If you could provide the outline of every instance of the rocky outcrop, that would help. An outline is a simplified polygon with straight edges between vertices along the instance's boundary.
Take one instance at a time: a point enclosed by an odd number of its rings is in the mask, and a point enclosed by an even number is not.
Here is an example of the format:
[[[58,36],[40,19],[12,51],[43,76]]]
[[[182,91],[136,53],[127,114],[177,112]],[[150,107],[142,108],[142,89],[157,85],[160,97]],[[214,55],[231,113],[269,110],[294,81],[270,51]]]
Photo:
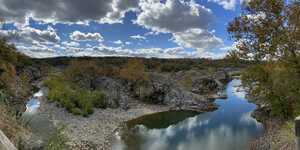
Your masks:
[[[11,142],[0,129],[0,149],[3,150],[18,150],[16,148]]]
[[[128,109],[129,93],[129,87],[124,81],[107,77],[100,77],[95,80],[94,85],[95,85],[97,89],[101,89],[106,95],[106,98],[108,103],[110,107],[115,108],[120,106],[120,107],[124,109]]]
[[[180,110],[182,109],[186,110],[203,111],[215,109],[217,108],[216,105],[211,102],[210,97],[217,98],[218,92],[224,89],[225,85],[229,80],[225,72],[216,72],[213,76],[209,76],[196,72],[181,72],[173,74],[150,73],[149,77],[149,81],[147,84],[141,85],[135,88],[134,93],[140,96],[139,99],[148,102],[158,104],[162,104],[166,105],[171,106],[172,109]],[[187,74],[192,79],[188,79],[191,81],[191,87],[187,88],[183,85],[179,83],[180,80],[185,79]]]

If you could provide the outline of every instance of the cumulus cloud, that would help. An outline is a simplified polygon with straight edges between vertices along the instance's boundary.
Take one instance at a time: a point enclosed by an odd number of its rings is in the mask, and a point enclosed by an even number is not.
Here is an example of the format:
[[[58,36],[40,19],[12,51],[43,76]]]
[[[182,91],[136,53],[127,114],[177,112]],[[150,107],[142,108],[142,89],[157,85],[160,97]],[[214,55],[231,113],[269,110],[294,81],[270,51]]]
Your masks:
[[[126,13],[126,12],[133,11],[137,11],[138,9],[139,0],[113,0],[111,5],[112,9],[113,10],[109,11],[103,19],[101,19],[101,22],[106,23],[112,24],[113,23],[122,23],[122,19],[120,18],[124,18]]]
[[[211,33],[205,30],[194,28],[196,29],[190,29],[184,32],[178,32],[173,34],[173,40],[181,46],[189,48],[195,48],[201,51],[215,48],[223,44],[223,41],[219,38],[215,36]]]
[[[132,35],[134,36],[130,36],[130,38],[138,40],[146,40],[146,37],[139,35]]]
[[[112,23],[121,22],[120,19],[124,17],[124,16],[127,11],[135,10],[138,4],[138,0],[90,0],[86,1],[78,0],[27,0],[23,1],[17,0],[0,0],[0,16],[4,19],[9,22],[25,22],[27,16],[33,17],[38,20],[41,20],[47,22],[63,22],[67,23],[82,22],[94,21]]]
[[[13,42],[21,43],[32,44],[39,42],[48,43],[55,43],[60,41],[60,37],[57,34],[55,30],[51,27],[49,27],[45,30],[36,29],[31,27],[24,27],[24,28],[13,30],[0,30],[0,36],[4,37]]]
[[[195,1],[167,0],[164,2],[157,0],[141,0],[139,5],[142,13],[139,13],[135,22],[137,24],[153,31],[145,34],[146,35],[152,35],[160,33],[171,33],[173,37],[173,41],[182,47],[191,48],[196,49],[201,51],[208,50],[215,48],[222,45],[223,41],[212,33],[208,31],[208,27],[213,21],[214,16],[211,10],[194,2]]]
[[[83,33],[79,31],[75,31],[70,35],[70,39],[74,41],[99,41],[99,42],[103,41],[103,38],[101,34],[99,33]]]
[[[141,13],[137,17],[136,23],[154,31],[161,32],[179,32],[184,31],[191,28],[207,28],[212,21],[213,16],[211,10],[208,9],[198,4],[193,1],[169,0],[164,3],[158,0],[140,0],[139,7],[140,5]]]

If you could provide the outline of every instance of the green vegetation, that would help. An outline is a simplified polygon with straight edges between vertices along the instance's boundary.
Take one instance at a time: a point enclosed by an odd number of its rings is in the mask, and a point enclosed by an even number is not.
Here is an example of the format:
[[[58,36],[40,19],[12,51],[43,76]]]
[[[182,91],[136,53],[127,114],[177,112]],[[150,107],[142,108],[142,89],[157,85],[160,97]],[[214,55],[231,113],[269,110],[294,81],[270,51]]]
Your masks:
[[[69,141],[67,137],[65,136],[63,132],[64,128],[65,127],[59,127],[55,132],[49,139],[44,149],[45,150],[68,150],[70,149],[68,145],[67,144],[68,140]]]
[[[111,77],[120,78],[127,81],[131,84],[134,91],[138,91],[138,97],[140,97],[141,89],[141,85],[145,84],[148,80],[148,75],[145,71],[145,67],[142,61],[138,60],[131,60],[124,64],[120,71],[111,67],[104,68],[103,66],[97,64],[96,61],[91,61],[87,60],[83,61],[75,61],[77,60],[71,62],[63,72],[54,73],[48,77],[48,81],[45,81],[45,85],[49,88],[48,99],[53,102],[57,102],[61,106],[66,108],[70,112],[77,115],[87,116],[93,113],[93,108],[106,108],[108,105],[105,94],[97,87],[96,82],[99,77],[107,76]]]
[[[234,19],[229,25],[228,30],[232,37],[238,42],[237,49],[231,52],[230,55],[234,58],[239,58],[245,60],[253,60],[258,63],[250,67],[242,74],[243,84],[248,88],[250,93],[255,97],[270,106],[272,115],[287,118],[293,117],[300,114],[300,52],[299,48],[300,40],[300,1],[291,1],[287,3],[283,0],[252,0],[245,7],[241,16]]]
[[[90,90],[83,88],[79,87],[77,84],[67,80],[68,79],[64,78],[63,74],[57,74],[59,75],[54,75],[50,76],[48,80],[44,84],[49,88],[48,99],[53,102],[56,102],[67,109],[70,112],[74,114],[79,115],[88,116],[88,115],[93,113],[93,109],[94,107],[101,108],[106,108],[107,104],[106,105],[105,95],[99,90]]]
[[[93,113],[93,108],[106,108],[108,104],[107,103],[105,94],[101,90],[96,88],[95,82],[97,77],[106,75],[110,72],[98,66],[95,62],[91,61],[75,61],[70,62],[70,65],[62,72],[54,73],[47,78],[49,79],[45,81],[45,85],[49,88],[48,99],[53,102],[57,102],[61,106],[66,108],[70,112],[76,115],[88,116],[88,115]]]

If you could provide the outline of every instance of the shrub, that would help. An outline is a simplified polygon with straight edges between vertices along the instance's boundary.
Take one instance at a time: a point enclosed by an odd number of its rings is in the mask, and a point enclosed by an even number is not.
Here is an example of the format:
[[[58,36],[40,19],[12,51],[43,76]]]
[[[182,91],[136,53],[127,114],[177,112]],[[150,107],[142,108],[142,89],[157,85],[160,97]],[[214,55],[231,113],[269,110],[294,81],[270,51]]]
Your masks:
[[[100,91],[92,91],[94,92],[90,93],[91,97],[91,101],[92,100],[95,107],[100,108],[106,108],[107,106],[107,102],[105,101],[106,97],[105,99],[105,94]]]
[[[94,107],[99,108],[106,108],[107,104],[105,98],[105,96],[101,91],[97,90],[92,90],[81,88],[75,84],[71,82],[66,80],[63,78],[63,74],[58,74],[60,75],[55,75],[50,77],[45,83],[45,85],[49,88],[48,99],[53,102],[57,102],[60,106],[64,107],[70,112],[76,115],[88,116],[88,115],[93,113],[93,109]]]

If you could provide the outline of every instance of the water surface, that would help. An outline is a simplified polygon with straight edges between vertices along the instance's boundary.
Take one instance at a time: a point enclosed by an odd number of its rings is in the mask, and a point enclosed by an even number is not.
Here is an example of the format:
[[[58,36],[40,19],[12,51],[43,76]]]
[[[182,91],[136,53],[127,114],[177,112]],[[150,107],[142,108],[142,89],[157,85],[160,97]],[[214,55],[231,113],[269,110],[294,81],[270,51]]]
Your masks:
[[[41,104],[40,100],[44,95],[42,90],[40,90],[31,97],[28,101],[26,105],[26,110],[23,114],[22,118],[24,122],[28,125],[29,129],[32,131],[34,139],[39,140],[41,139],[45,141],[54,133],[55,129],[55,128],[49,117],[47,114],[43,114],[39,112],[39,111]]]
[[[218,110],[212,112],[202,113],[192,117],[188,116],[183,121],[175,122],[169,121],[175,118],[182,116],[182,112],[170,113],[169,116],[159,117],[159,116],[154,117],[150,117],[150,121],[144,118],[147,121],[138,121],[132,128],[130,133],[121,139],[122,138],[118,137],[113,147],[114,150],[245,150],[249,149],[249,142],[262,134],[263,130],[262,124],[261,124],[251,117],[251,113],[256,107],[256,105],[248,102],[246,98],[243,90],[240,86],[240,80],[234,80],[228,84],[226,91],[228,98],[224,100],[216,100],[216,102],[219,106]],[[164,126],[161,127],[154,124],[165,122]],[[154,120],[157,117],[159,120]]]

